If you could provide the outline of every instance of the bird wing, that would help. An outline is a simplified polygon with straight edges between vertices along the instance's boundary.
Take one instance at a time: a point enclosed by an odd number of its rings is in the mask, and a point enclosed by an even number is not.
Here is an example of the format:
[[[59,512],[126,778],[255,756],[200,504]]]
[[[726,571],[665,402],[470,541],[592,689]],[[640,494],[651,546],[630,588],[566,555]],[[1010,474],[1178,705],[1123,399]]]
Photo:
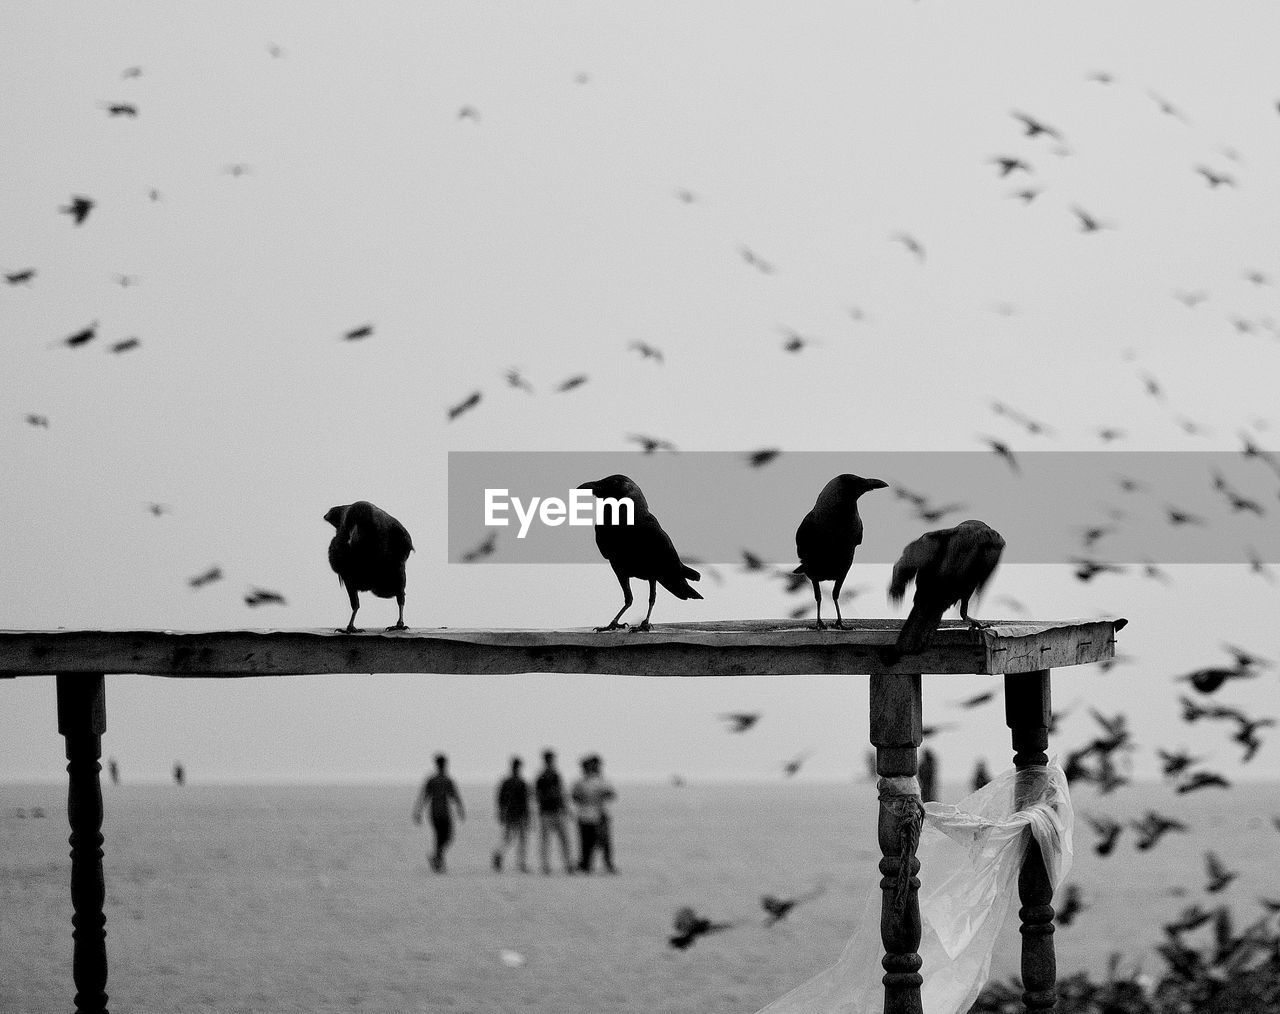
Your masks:
[[[894,566],[888,594],[891,602],[896,605],[900,603],[905,595],[907,586],[922,570],[936,566],[945,551],[951,530],[942,530],[924,534],[906,546]]]
[[[963,594],[975,593],[981,594],[997,565],[1005,544],[1004,539],[989,526],[971,527],[967,525],[958,526],[953,537],[948,540],[939,567],[939,574],[955,582],[964,589]]]

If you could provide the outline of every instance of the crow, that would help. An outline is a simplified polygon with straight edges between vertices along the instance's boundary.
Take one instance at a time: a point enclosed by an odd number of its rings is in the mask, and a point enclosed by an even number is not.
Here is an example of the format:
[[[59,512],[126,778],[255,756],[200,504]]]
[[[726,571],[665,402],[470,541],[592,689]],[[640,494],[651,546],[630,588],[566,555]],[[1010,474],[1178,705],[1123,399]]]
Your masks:
[[[1216,171],[1208,167],[1201,165],[1196,165],[1195,171],[1204,177],[1211,189],[1215,189],[1221,185],[1236,186],[1236,181],[1234,177],[1220,171]]]
[[[35,268],[28,268],[18,271],[5,273],[4,278],[7,283],[11,285],[28,284],[35,276],[37,272]]]
[[[30,426],[48,429],[50,425],[48,417],[42,414],[34,413],[29,413],[25,415],[25,420]]]
[[[986,443],[992,452],[1004,460],[1015,474],[1020,473],[1020,468],[1012,449],[1004,442],[992,437],[979,437],[979,439]]]
[[[741,733],[746,731],[756,724],[761,716],[759,712],[737,712],[735,713],[723,713],[719,717],[727,722],[729,731],[736,733]]]
[[[1162,773],[1165,777],[1176,777],[1203,758],[1194,757],[1184,749],[1176,752],[1167,751],[1161,748],[1157,748],[1157,753],[1161,761]]]
[[[924,247],[918,239],[908,233],[902,232],[898,232],[893,234],[890,238],[894,241],[902,243],[906,250],[916,257],[920,262],[924,262],[926,258],[926,252]]]
[[[1031,172],[1031,166],[1026,162],[1020,158],[1009,156],[997,156],[989,160],[990,164],[997,165],[1000,171],[999,175],[1002,179],[1014,171],[1021,170],[1027,172]]]
[[[534,389],[532,385],[523,375],[519,368],[511,368],[505,371],[504,376],[508,385],[514,388],[523,390],[530,394],[534,393]]]
[[[675,935],[669,936],[669,943],[674,948],[682,950],[688,949],[699,936],[731,928],[735,924],[724,922],[717,923],[698,915],[692,907],[684,906],[677,911],[674,918]]]
[[[1132,826],[1138,832],[1139,838],[1135,844],[1138,851],[1148,851],[1155,846],[1163,835],[1171,831],[1189,832],[1188,826],[1180,821],[1166,817],[1152,810],[1148,810],[1142,820],[1132,822]]]
[[[492,531],[487,537],[471,549],[461,554],[460,560],[465,563],[471,563],[493,554],[496,550],[497,534]]]
[[[676,445],[670,441],[661,438],[640,434],[629,434],[626,439],[639,445],[643,453],[650,454],[660,450],[669,451],[677,451]]]
[[[822,894],[824,889],[821,886],[805,894],[790,898],[779,898],[768,894],[761,896],[761,906],[767,914],[764,924],[767,927],[773,925],[787,916],[791,910],[800,904],[816,898]]]
[[[774,448],[763,448],[755,451],[748,452],[746,456],[747,462],[751,467],[757,468],[762,467],[772,461],[782,453],[780,449]]]
[[[863,525],[857,507],[858,498],[866,492],[887,487],[886,481],[844,473],[833,478],[821,490],[813,507],[801,522],[796,532],[796,546],[800,564],[792,573],[806,575],[811,583],[817,608],[816,629],[827,629],[821,618],[821,581],[834,580],[832,595],[837,615],[835,628],[844,629],[839,602],[839,593],[852,562],[856,548],[862,543]]]
[[[628,347],[629,351],[634,351],[638,353],[642,359],[654,359],[658,365],[664,364],[664,357],[661,350],[647,343],[640,341],[633,341]]]
[[[1080,232],[1095,232],[1110,227],[1078,206],[1073,206],[1072,210],[1080,222],[1081,227]]]
[[[1085,819],[1099,836],[1099,840],[1095,844],[1094,849],[1097,855],[1105,857],[1111,854],[1115,847],[1117,840],[1123,829],[1123,825],[1111,818],[1095,818],[1085,814]]]
[[[1178,786],[1176,790],[1178,794],[1187,794],[1202,788],[1209,787],[1231,788],[1230,780],[1215,772],[1203,771],[1191,773],[1184,783]]]
[[[370,323],[350,329],[342,335],[344,341],[355,341],[370,337],[374,331],[374,325]]]
[[[447,409],[447,421],[451,422],[480,403],[482,396],[482,392],[477,390],[473,392],[460,402],[452,406]]]
[[[1082,894],[1078,886],[1073,883],[1067,885],[1064,897],[1055,915],[1055,921],[1060,925],[1065,927],[1071,924],[1077,916],[1088,907],[1083,903]]]
[[[137,106],[131,103],[123,102],[113,102],[111,103],[103,103],[102,107],[107,111],[109,116],[113,117],[126,116],[132,118],[136,118],[138,114]]]
[[[112,343],[110,347],[110,351],[117,354],[130,351],[140,346],[141,342],[136,336],[129,336],[119,341]]]
[[[60,207],[59,211],[71,216],[76,226],[83,224],[95,204],[93,199],[83,196],[76,195],[71,198],[69,204]]]
[[[956,702],[958,706],[967,709],[973,708],[989,702],[995,697],[995,691],[987,691],[973,696],[962,701]]]
[[[1059,141],[1063,140],[1060,132],[1029,115],[1015,110],[1010,115],[1021,122],[1025,129],[1025,136],[1032,137],[1043,134]]]
[[[251,608],[266,604],[273,604],[286,605],[286,599],[278,592],[260,588],[254,588],[244,596],[244,603]]]
[[[224,576],[219,566],[213,566],[203,573],[190,578],[187,583],[193,588],[199,588],[219,580]]]
[[[329,566],[337,573],[340,585],[346,587],[352,611],[347,627],[337,629],[342,633],[361,633],[354,623],[359,607],[359,591],[368,591],[379,597],[396,599],[399,610],[398,622],[386,630],[407,630],[403,619],[406,579],[405,564],[414,547],[409,532],[393,517],[368,501],[358,501],[352,504],[332,507],[323,518],[337,530],[328,547]]]
[[[1238,876],[1237,872],[1228,870],[1223,864],[1221,860],[1212,849],[1205,853],[1205,861],[1206,873],[1209,879],[1205,889],[1208,893],[1217,893],[1223,890],[1233,880]]]
[[[999,533],[979,520],[968,520],[952,528],[928,532],[908,545],[894,566],[889,592],[890,601],[896,604],[902,602],[908,584],[914,579],[916,587],[912,608],[901,629],[896,645],[881,655],[890,665],[904,654],[919,652],[929,645],[945,611],[959,601],[962,618],[973,628],[986,626],[967,615],[970,597],[982,592],[997,567],[1005,542]]]
[[[783,764],[783,772],[786,777],[794,777],[798,772],[810,755],[808,751],[801,753],[790,759]]]
[[[774,265],[760,257],[757,253],[750,248],[745,246],[740,246],[739,251],[745,262],[765,274],[772,274],[776,269]]]
[[[560,383],[554,390],[558,393],[562,393],[570,391],[586,383],[589,379],[587,375],[583,374],[578,374],[570,377]]]
[[[634,602],[629,579],[638,578],[649,581],[649,608],[641,623],[630,629],[641,632],[648,631],[658,583],[681,600],[704,598],[687,582],[700,579],[700,573],[682,563],[671,540],[649,508],[645,497],[637,484],[625,475],[615,474],[577,487],[592,492],[597,498],[618,501],[630,500],[632,511],[626,511],[624,502],[601,511],[595,525],[595,539],[598,549],[611,566],[624,592],[624,605],[607,625],[595,628],[598,632],[626,628],[617,621]]]

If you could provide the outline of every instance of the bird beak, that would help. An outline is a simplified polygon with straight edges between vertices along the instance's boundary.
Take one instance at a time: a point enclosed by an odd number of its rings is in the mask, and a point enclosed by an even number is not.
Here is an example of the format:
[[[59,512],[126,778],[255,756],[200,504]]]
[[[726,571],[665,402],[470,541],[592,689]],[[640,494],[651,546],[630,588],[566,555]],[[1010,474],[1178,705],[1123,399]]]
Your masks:
[[[587,490],[595,493],[595,482],[589,482],[581,484],[576,489]]]
[[[868,490],[874,490],[889,487],[888,483],[882,480],[872,478],[865,480],[866,486]]]

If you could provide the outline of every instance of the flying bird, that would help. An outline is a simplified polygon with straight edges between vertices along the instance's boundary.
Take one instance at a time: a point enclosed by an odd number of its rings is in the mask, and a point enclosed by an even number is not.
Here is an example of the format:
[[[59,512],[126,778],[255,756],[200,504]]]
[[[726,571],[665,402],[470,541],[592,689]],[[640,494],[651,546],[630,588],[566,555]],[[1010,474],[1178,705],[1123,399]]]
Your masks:
[[[998,565],[1006,541],[993,528],[978,520],[968,520],[952,528],[928,532],[906,546],[894,566],[888,594],[890,601],[896,605],[902,601],[909,583],[914,580],[916,587],[912,608],[900,631],[895,647],[882,655],[890,665],[904,654],[916,653],[929,646],[945,611],[959,601],[961,617],[973,628],[988,626],[968,616],[970,598],[981,594]]]
[[[224,576],[219,566],[213,566],[204,572],[188,579],[189,586],[193,588],[200,588],[217,581]]]
[[[364,339],[370,337],[374,331],[374,325],[370,323],[350,329],[343,334],[343,340],[348,341],[354,341]]]
[[[97,332],[98,322],[94,321],[92,324],[62,339],[60,343],[72,348],[80,347],[95,339]]]
[[[491,555],[496,551],[497,533],[492,531],[474,547],[460,555],[461,562],[472,563]]]
[[[1014,110],[1010,115],[1021,122],[1024,126],[1024,136],[1033,137],[1043,134],[1058,141],[1063,141],[1061,133],[1056,129],[1025,113]]]
[[[661,350],[643,341],[635,341],[628,346],[629,350],[637,352],[642,359],[653,359],[661,366],[664,362],[664,356]]]
[[[779,448],[765,448],[750,452],[746,455],[747,461],[750,467],[757,468],[762,467],[777,458],[782,452]]]
[[[1216,772],[1200,771],[1192,773],[1182,784],[1177,786],[1176,793],[1184,795],[1197,790],[1210,787],[1230,788],[1232,782]]]
[[[824,893],[821,887],[809,893],[790,898],[781,898],[766,894],[761,897],[760,902],[766,914],[764,925],[768,927],[775,924],[784,918],[798,905],[813,899]]]
[[[1087,582],[1097,575],[1109,573],[1120,574],[1125,572],[1125,567],[1086,557],[1072,557],[1071,561],[1075,566],[1074,576],[1081,582]]]
[[[125,69],[121,75],[122,80],[135,79],[141,76],[143,72],[142,67],[138,66],[132,66]]]
[[[1235,187],[1237,182],[1234,177],[1229,174],[1213,170],[1211,168],[1201,165],[1195,166],[1195,171],[1204,177],[1212,190],[1224,185]]]
[[[1131,824],[1137,832],[1139,837],[1135,845],[1138,851],[1148,851],[1154,847],[1164,835],[1172,831],[1186,832],[1190,830],[1186,824],[1178,820],[1166,817],[1153,810],[1148,810],[1141,821],[1135,821]]]
[[[995,414],[1005,416],[1024,428],[1030,435],[1050,435],[1053,431],[1049,426],[998,400],[991,403],[991,408]]]
[[[1161,748],[1157,748],[1157,754],[1161,760],[1162,776],[1175,778],[1201,759],[1194,757],[1185,750],[1175,751],[1167,751]]]
[[[225,166],[223,172],[228,175],[237,178],[247,175],[253,172],[253,167],[246,163],[233,163]]]
[[[999,169],[999,177],[1004,178],[1016,171],[1032,172],[1032,166],[1020,158],[1008,156],[997,156],[989,160],[990,164],[996,165]]]
[[[648,454],[661,450],[674,452],[678,450],[675,444],[668,440],[640,434],[629,434],[626,439],[630,442],[639,444],[643,453]]]
[[[360,606],[358,592],[365,591],[383,598],[395,598],[398,606],[398,621],[389,630],[407,630],[403,617],[406,582],[405,564],[414,547],[409,533],[399,521],[370,502],[357,501],[351,504],[332,507],[323,518],[336,529],[328,548],[329,562],[348,594],[352,612],[346,628],[337,628],[341,633],[360,633],[361,629],[355,627],[355,618]]]
[[[482,396],[482,392],[478,390],[473,392],[460,402],[452,406],[447,409],[447,421],[451,422],[480,403]]]
[[[748,265],[753,267],[765,274],[772,274],[776,270],[773,264],[763,259],[750,248],[745,246],[740,246],[739,251],[744,260]]]
[[[814,339],[808,338],[792,330],[783,328],[783,333],[787,336],[782,346],[785,352],[796,353],[802,351],[804,348],[819,344]]]
[[[1207,850],[1204,857],[1206,873],[1208,880],[1204,889],[1209,893],[1217,893],[1223,890],[1238,876],[1238,872],[1229,870],[1222,862],[1220,858],[1214,850]]]
[[[478,108],[472,105],[462,105],[457,112],[457,119],[462,120],[468,119],[478,123],[481,118]]]
[[[986,691],[956,703],[958,706],[967,709],[973,708],[989,702],[995,697],[995,691]]]
[[[595,526],[595,539],[598,549],[611,566],[624,593],[624,605],[606,626],[596,628],[597,632],[614,630],[627,627],[617,621],[634,602],[629,580],[635,577],[649,582],[648,610],[642,622],[630,629],[647,632],[659,584],[680,600],[703,598],[688,582],[700,580],[699,572],[683,564],[671,540],[649,508],[646,499],[639,486],[626,475],[616,474],[577,487],[590,491],[599,499],[630,500],[632,507],[629,520],[623,504],[598,512]]]
[[[1148,90],[1147,94],[1157,105],[1160,111],[1165,114],[1173,117],[1185,123],[1187,119],[1185,115],[1181,110],[1168,100],[1153,91]]]
[[[1175,290],[1174,295],[1176,299],[1191,310],[1209,298],[1209,293],[1202,290],[1195,291],[1183,290]]]
[[[101,105],[108,113],[109,117],[118,117],[123,116],[131,118],[136,118],[138,114],[138,109],[136,105],[126,102],[115,102],[113,103],[105,103]]]
[[[283,595],[275,591],[259,588],[254,588],[244,596],[244,603],[251,608],[267,604],[287,605],[286,600]]]
[[[1084,905],[1082,893],[1077,884],[1071,883],[1066,886],[1065,895],[1056,912],[1054,918],[1055,922],[1064,927],[1069,926],[1079,914],[1090,906]]]
[[[802,520],[796,532],[796,543],[799,566],[791,573],[805,575],[811,583],[817,610],[815,629],[826,629],[821,617],[821,581],[834,581],[832,597],[837,615],[834,628],[844,629],[839,600],[840,590],[851,566],[856,548],[862,543],[863,523],[858,511],[858,500],[865,492],[888,487],[886,482],[845,473],[833,478],[822,488],[813,507]]]
[[[761,714],[757,712],[733,712],[731,713],[724,713],[718,716],[728,724],[728,731],[734,733],[742,733],[753,727],[761,719]]]
[[[24,416],[27,424],[35,427],[48,429],[50,425],[48,417],[42,414],[29,413]]]
[[[72,197],[68,204],[60,207],[59,211],[71,216],[75,226],[80,226],[85,221],[96,202],[88,197],[77,195]]]
[[[519,368],[511,368],[505,371],[504,376],[508,386],[525,391],[530,394],[534,393],[534,389],[532,385],[523,375]]]
[[[581,386],[587,382],[589,378],[586,374],[577,374],[566,379],[556,386],[555,391],[559,393],[567,392]]]
[[[893,234],[890,238],[894,241],[901,243],[905,248],[909,252],[920,261],[924,262],[926,258],[925,248],[920,241],[910,234],[901,231]]]
[[[810,752],[806,751],[795,756],[787,761],[783,765],[783,772],[786,777],[794,777],[811,754]]]
[[[1081,226],[1080,231],[1085,233],[1094,232],[1113,227],[1096,218],[1088,212],[1078,206],[1073,206],[1072,210],[1078,219]]]
[[[977,439],[982,440],[996,456],[1004,460],[1014,474],[1020,474],[1020,466],[1011,448],[1004,442],[992,437],[981,436]]]
[[[10,285],[29,284],[33,279],[37,273],[35,267],[21,270],[4,274],[5,281]]]
[[[130,336],[110,344],[110,352],[118,354],[130,351],[140,346],[141,342],[136,336]]]
[[[1099,837],[1094,846],[1094,850],[1097,855],[1105,857],[1111,854],[1123,829],[1123,825],[1110,818],[1096,818],[1085,814],[1085,819]]]
[[[692,907],[684,906],[677,911],[674,918],[675,934],[669,937],[669,942],[672,947],[681,950],[687,949],[701,936],[731,928],[735,924],[728,922],[716,922],[698,915]]]

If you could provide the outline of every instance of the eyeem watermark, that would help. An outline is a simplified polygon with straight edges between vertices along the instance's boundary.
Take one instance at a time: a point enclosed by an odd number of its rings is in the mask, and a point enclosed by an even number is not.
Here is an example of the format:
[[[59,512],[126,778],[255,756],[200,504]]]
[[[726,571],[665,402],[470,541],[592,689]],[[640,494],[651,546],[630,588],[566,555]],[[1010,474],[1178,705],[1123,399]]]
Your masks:
[[[598,498],[589,490],[571,489],[568,501],[557,497],[531,497],[527,504],[518,497],[511,496],[508,488],[485,488],[484,493],[484,523],[486,527],[505,527],[512,524],[508,512],[514,513],[518,526],[517,539],[525,538],[534,519],[549,527],[557,527],[566,523],[571,526],[616,525],[634,525],[635,508],[631,498]]]

